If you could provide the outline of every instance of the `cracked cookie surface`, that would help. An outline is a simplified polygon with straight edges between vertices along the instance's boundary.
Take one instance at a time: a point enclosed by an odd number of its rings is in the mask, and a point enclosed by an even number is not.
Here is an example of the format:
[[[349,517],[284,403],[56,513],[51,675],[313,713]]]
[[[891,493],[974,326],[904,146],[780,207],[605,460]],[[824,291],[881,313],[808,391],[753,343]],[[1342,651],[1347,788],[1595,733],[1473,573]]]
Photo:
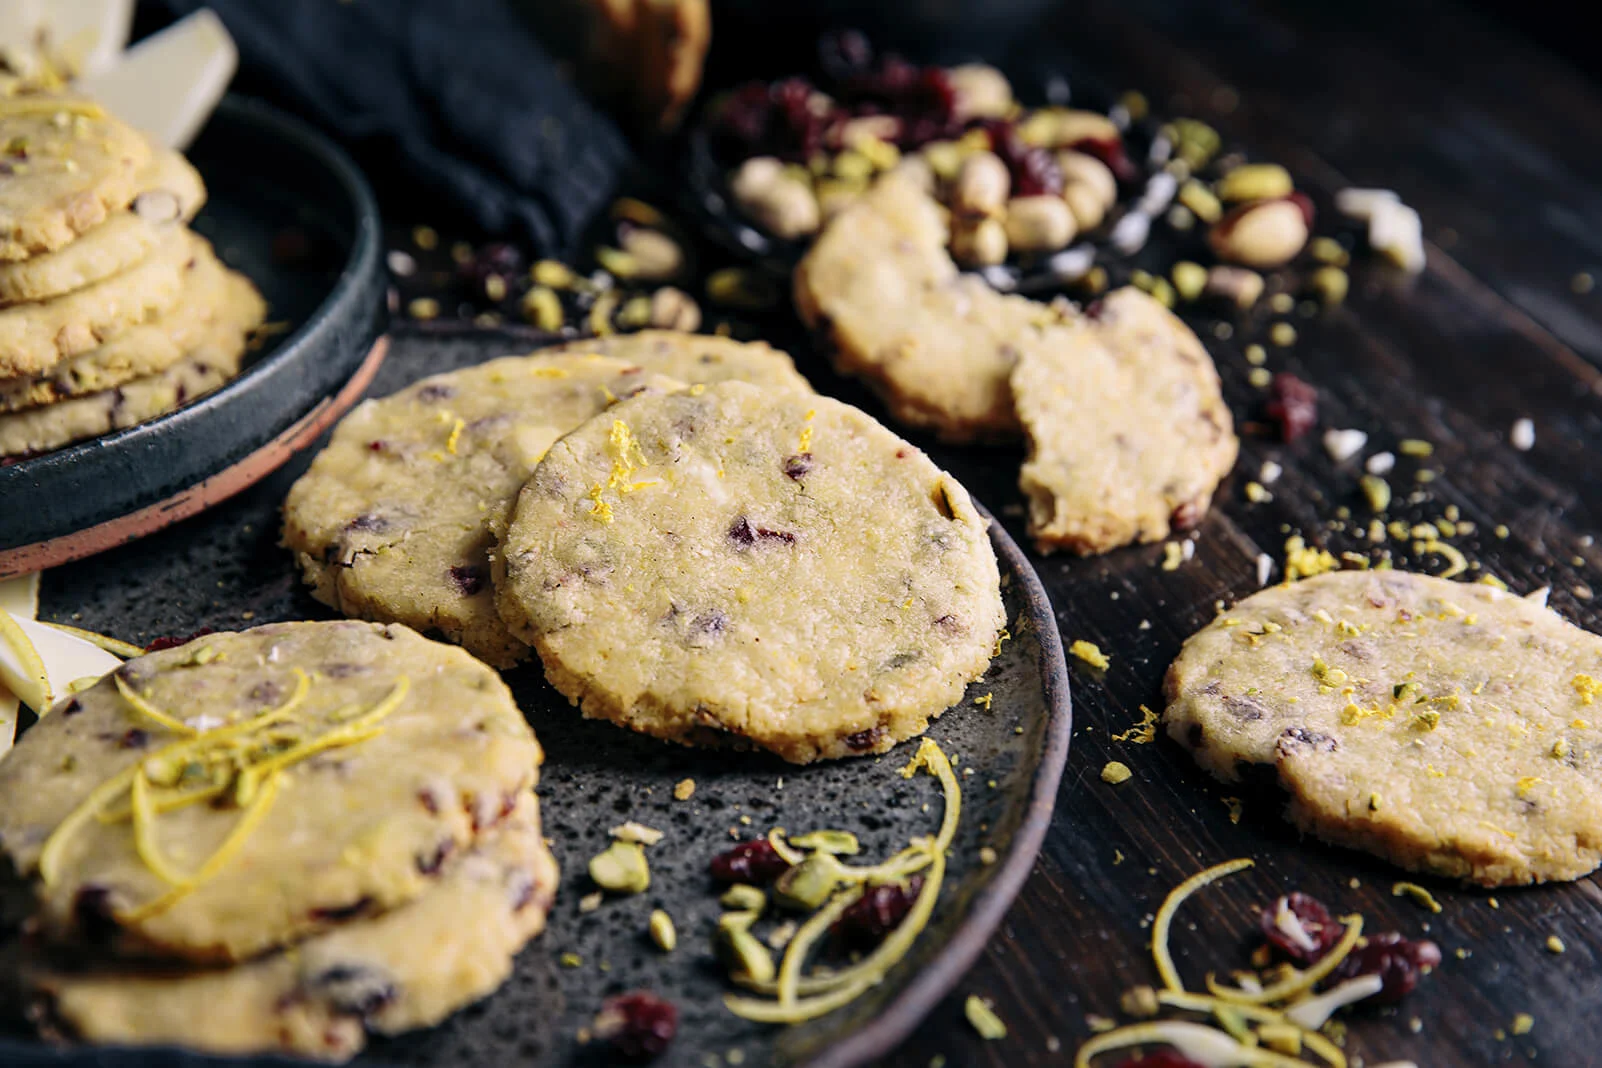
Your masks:
[[[648,330],[579,340],[540,350],[540,354],[591,353],[622,359],[689,384],[736,380],[767,388],[794,389],[811,393],[811,386],[797,370],[790,355],[761,341],[743,342],[716,336],[665,330]]]
[[[529,654],[526,645],[508,632],[494,606],[490,572],[495,529],[506,520],[518,491],[555,440],[616,401],[641,389],[670,390],[683,387],[679,381],[648,373],[637,364],[593,354],[509,357],[424,379],[389,397],[364,402],[342,420],[329,443],[291,490],[284,505],[284,545],[293,550],[315,598],[349,616],[400,623],[440,634],[497,667],[508,667]]]
[[[1579,878],[1602,861],[1602,706],[1602,638],[1572,625],[1547,608],[1486,585],[1458,583],[1405,571],[1338,571],[1265,590],[1242,601],[1188,640],[1166,676],[1166,731],[1215,777],[1234,782],[1248,765],[1271,766],[1290,796],[1287,819],[1325,841],[1374,853],[1403,867],[1495,886]]]
[[[986,669],[1004,621],[997,563],[982,519],[964,489],[920,452],[856,409],[828,398],[728,382],[625,401],[557,442],[523,489],[502,545],[498,603],[511,628],[538,649],[551,682],[585,712],[670,741],[765,748],[793,762],[882,751],[922,731]]]

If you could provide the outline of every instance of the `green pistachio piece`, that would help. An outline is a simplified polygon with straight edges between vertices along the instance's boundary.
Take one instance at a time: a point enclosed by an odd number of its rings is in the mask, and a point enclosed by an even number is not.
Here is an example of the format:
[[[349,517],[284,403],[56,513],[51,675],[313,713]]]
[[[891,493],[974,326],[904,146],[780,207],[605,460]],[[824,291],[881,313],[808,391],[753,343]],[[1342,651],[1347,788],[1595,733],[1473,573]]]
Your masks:
[[[750,925],[756,918],[754,914],[745,915],[744,922],[723,922],[741,914],[729,914],[720,920],[717,943],[719,955],[729,970],[732,979],[762,984],[772,981],[776,974],[776,969],[771,953],[751,932]]]
[[[668,913],[658,908],[651,913],[649,921],[649,933],[653,942],[664,952],[671,952],[676,946],[676,930],[672,920]]]
[[[614,893],[627,894],[639,893],[647,889],[650,883],[649,871],[643,848],[638,843],[615,841],[606,850],[591,859],[588,866],[589,873],[594,883],[603,889]]]
[[[781,905],[798,910],[811,911],[821,907],[840,882],[840,865],[831,855],[819,853],[809,857],[780,876],[774,887],[775,898]]]
[[[834,855],[855,855],[859,853],[860,847],[857,837],[850,832],[831,830],[819,830],[790,839],[790,844],[798,849]]]
[[[736,884],[729,887],[720,898],[720,903],[726,908],[753,912],[760,915],[766,904],[766,894],[760,888],[745,884]]]

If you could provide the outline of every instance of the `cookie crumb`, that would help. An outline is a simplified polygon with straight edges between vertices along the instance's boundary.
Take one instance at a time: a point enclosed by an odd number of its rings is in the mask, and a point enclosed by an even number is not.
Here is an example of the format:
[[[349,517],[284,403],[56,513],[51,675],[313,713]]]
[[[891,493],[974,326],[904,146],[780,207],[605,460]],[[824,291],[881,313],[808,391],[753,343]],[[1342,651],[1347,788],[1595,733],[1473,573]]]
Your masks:
[[[975,995],[968,995],[964,1005],[965,1016],[978,1034],[986,1040],[998,1040],[1006,1037],[1008,1033],[1006,1025],[994,1012],[990,1002]]]
[[[1554,954],[1563,954],[1566,950],[1566,946],[1562,939],[1555,935],[1550,935],[1546,940],[1545,947],[1548,951]]]
[[[604,898],[603,892],[596,891],[582,896],[578,905],[580,913],[589,913],[598,910],[602,905]]]
[[[1532,1015],[1528,1013],[1519,1013],[1513,1019],[1511,1029],[1513,1034],[1520,1036],[1530,1033],[1534,1026],[1535,1021]]]
[[[996,863],[998,856],[996,852],[992,847],[987,846],[981,848],[978,855],[981,863],[986,866],[990,866]]]
[[[1103,653],[1097,645],[1084,639],[1077,639],[1071,643],[1069,651],[1072,655],[1092,667],[1103,670],[1107,669],[1110,665],[1110,658]]]
[[[1132,776],[1132,771],[1127,765],[1119,761],[1109,761],[1101,771],[1101,777],[1104,782],[1113,785],[1117,785],[1129,780]]]
[[[695,780],[687,778],[678,782],[674,787],[673,794],[675,799],[681,801],[687,801],[694,795],[696,788]]]

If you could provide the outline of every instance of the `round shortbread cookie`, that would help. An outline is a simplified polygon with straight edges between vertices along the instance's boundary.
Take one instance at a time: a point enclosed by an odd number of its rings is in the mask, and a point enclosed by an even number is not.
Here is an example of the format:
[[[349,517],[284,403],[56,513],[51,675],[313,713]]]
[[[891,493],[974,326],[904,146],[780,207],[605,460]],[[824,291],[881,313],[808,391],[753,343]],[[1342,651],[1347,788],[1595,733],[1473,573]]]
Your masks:
[[[403,626],[335,621],[268,625],[239,633],[216,634],[127,662],[111,676],[51,709],[0,764],[0,846],[37,891],[39,929],[48,941],[92,941],[114,953],[239,962],[370,910],[378,913],[414,900],[435,884],[442,862],[504,818],[533,783],[542,752],[510,693],[494,672],[455,647],[429,641]],[[130,814],[140,773],[151,810],[143,846]],[[170,727],[138,701],[184,725]]]
[[[527,794],[514,813],[467,852],[449,861],[435,886],[413,901],[374,918],[357,918],[284,951],[230,968],[161,975],[105,967],[83,972],[31,970],[27,977],[45,1028],[85,1042],[122,1045],[177,1045],[219,1054],[286,1053],[341,1061],[358,1053],[368,1032],[391,1034],[437,1024],[458,1009],[491,993],[509,976],[514,954],[544,928],[557,884],[557,866],[543,840],[535,799]]]
[[[237,376],[247,348],[247,328],[239,323],[215,320],[202,330],[196,343],[179,362],[156,374],[135,378],[113,388],[19,411],[0,413],[0,456],[25,456],[46,452],[154,419],[219,388]]]
[[[1009,382],[1020,341],[1062,317],[1048,305],[996,292],[977,277],[961,275],[947,250],[948,233],[945,209],[905,178],[892,174],[883,178],[825,228],[794,273],[794,296],[798,311],[810,327],[826,335],[838,370],[863,377],[882,397],[895,418],[912,426],[934,428],[945,441],[1016,436],[1019,427]]]
[[[1029,457],[1020,470],[1020,487],[1028,499],[1030,531],[1042,553],[1063,547],[1081,553],[1103,552],[1132,542],[1152,542],[1197,525],[1207,510],[1215,487],[1233,466],[1239,445],[1213,362],[1195,334],[1161,304],[1136,288],[1123,288],[1107,296],[1084,317],[1069,324],[1049,327],[1020,343],[1011,386],[1028,439]]]
[[[199,174],[180,153],[159,149],[139,175],[137,194],[126,211],[118,211],[80,237],[57,250],[18,261],[0,262],[0,303],[38,301],[65,294],[128,269],[151,255],[167,230],[193,218],[205,201],[205,186]]]
[[[123,331],[101,346],[57,364],[46,376],[0,380],[0,413],[30,409],[105,390],[167,370],[198,349],[214,324],[244,332],[256,328],[265,317],[265,304],[253,285],[243,276],[224,267],[207,244],[202,243],[187,269],[180,303],[149,322]]]
[[[589,715],[684,744],[759,746],[794,762],[882,751],[921,732],[985,670],[1004,620],[997,563],[982,519],[964,489],[920,452],[856,409],[825,397],[726,382],[673,394],[637,397],[586,423],[554,446],[521,492],[499,555],[506,574],[496,580],[501,615],[542,657],[549,680]]]
[[[573,354],[506,358],[427,378],[392,396],[360,405],[342,420],[329,443],[289,493],[284,506],[284,545],[293,550],[315,598],[349,616],[403,623],[458,643],[496,667],[508,667],[528,654],[527,646],[508,632],[495,609],[490,582],[494,529],[505,521],[519,489],[555,440],[616,401],[642,389],[682,389],[682,382],[646,373],[636,364],[601,356]]]
[[[541,355],[560,353],[593,353],[630,361],[654,373],[665,375],[689,384],[739,380],[763,387],[813,391],[788,354],[761,341],[742,342],[722,337],[665,330],[649,330],[574,341],[540,350]]]
[[[1401,866],[1494,886],[1579,878],[1596,868],[1602,857],[1602,710],[1602,638],[1581,630],[1544,607],[1489,586],[1464,584],[1404,571],[1338,571],[1269,589],[1247,598],[1189,639],[1166,676],[1166,731],[1215,776],[1232,782],[1246,765],[1273,766],[1291,798],[1286,816],[1297,826],[1328,841],[1374,853]]]
[[[0,261],[21,260],[62,247],[103,222],[110,213],[124,208],[139,190],[139,175],[152,154],[152,146],[143,135],[106,113],[98,104],[70,95],[28,94],[0,98],[0,235]]]
[[[187,266],[195,259],[203,239],[181,227],[167,227],[150,255],[129,269],[72,292],[46,300],[12,305],[0,310],[0,377],[37,376],[48,372],[62,360],[87,352],[123,331],[146,322],[174,307],[181,299]]]

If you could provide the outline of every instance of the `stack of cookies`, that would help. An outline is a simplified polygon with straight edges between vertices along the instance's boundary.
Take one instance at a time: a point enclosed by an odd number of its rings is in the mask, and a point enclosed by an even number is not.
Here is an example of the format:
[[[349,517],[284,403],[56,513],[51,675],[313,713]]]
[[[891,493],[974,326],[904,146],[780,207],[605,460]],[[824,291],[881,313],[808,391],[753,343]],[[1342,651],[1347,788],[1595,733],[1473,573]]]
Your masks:
[[[997,563],[981,517],[963,488],[919,451],[855,408],[812,392],[786,355],[765,345],[653,330],[504,359],[429,378],[352,411],[285,501],[285,536],[317,598],[352,616],[403,623],[444,636],[498,667],[538,654],[550,682],[588,715],[682,744],[765,749],[793,762],[881,752],[927,728],[989,666],[1004,619]]]
[[[0,848],[32,892],[24,939],[23,981],[29,1010],[46,1034],[110,1044],[177,1044],[219,1053],[283,1052],[336,1061],[356,1054],[369,1032],[393,1033],[431,1025],[502,984],[519,949],[544,927],[558,875],[542,835],[533,787],[543,754],[500,678],[459,649],[429,641],[405,627],[337,621],[270,625],[241,633],[215,634],[137,659],[50,710],[0,765]]]
[[[218,387],[238,374],[249,334],[262,322],[266,307],[251,281],[222,265],[208,242],[186,226],[206,199],[202,178],[180,154],[159,147],[91,101],[66,94],[32,93],[0,98],[0,301],[0,458],[33,455],[148,420]]]

